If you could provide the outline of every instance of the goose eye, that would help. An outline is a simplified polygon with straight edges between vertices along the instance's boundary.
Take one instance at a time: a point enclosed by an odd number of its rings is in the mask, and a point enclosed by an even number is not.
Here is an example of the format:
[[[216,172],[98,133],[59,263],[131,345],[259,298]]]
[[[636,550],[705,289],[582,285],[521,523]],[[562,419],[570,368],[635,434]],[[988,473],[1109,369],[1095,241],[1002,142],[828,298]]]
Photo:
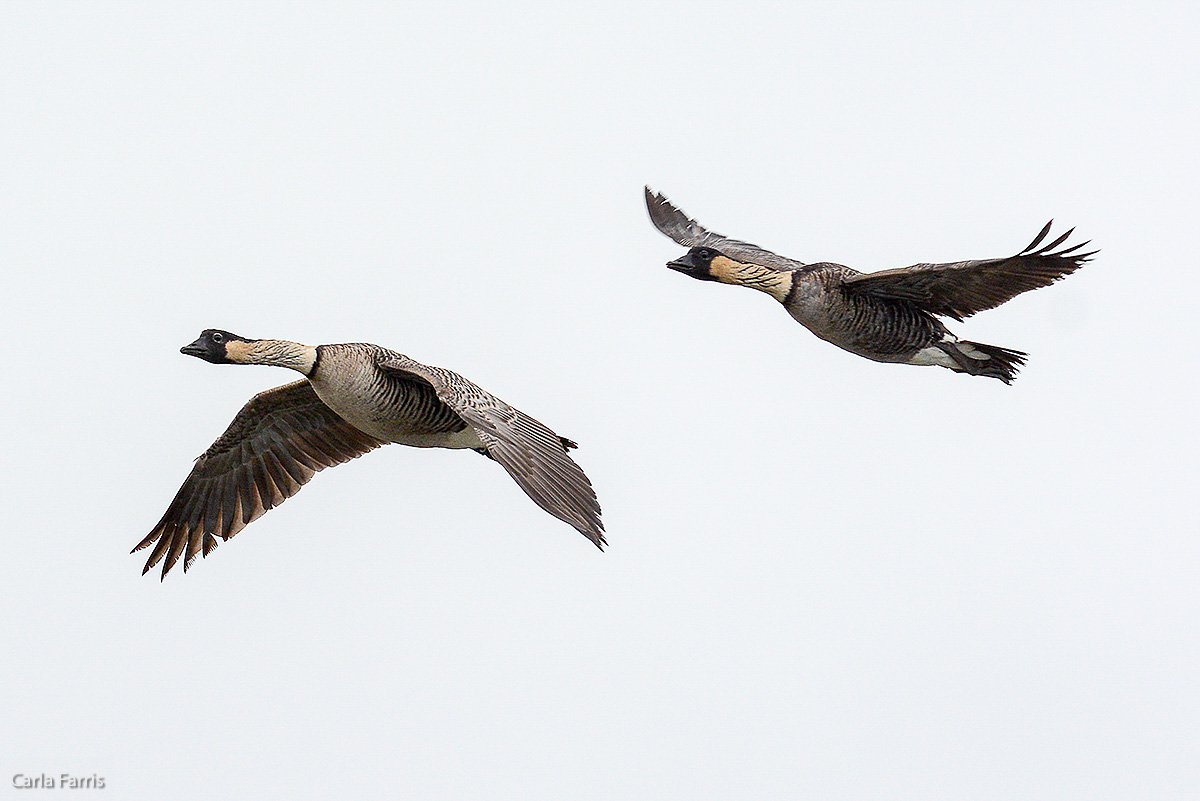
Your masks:
[[[220,333],[213,333],[211,336],[211,340],[215,343],[220,343],[224,340],[224,336]]]

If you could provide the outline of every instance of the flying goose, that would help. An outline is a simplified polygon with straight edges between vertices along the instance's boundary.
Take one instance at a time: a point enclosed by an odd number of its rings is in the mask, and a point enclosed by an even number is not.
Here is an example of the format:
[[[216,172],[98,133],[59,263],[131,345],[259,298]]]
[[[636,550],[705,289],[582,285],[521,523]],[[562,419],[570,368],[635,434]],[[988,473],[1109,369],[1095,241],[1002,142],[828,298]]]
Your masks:
[[[209,329],[180,351],[215,364],[254,364],[286,367],[304,374],[303,379],[257,394],[241,410],[225,432],[201,455],[160,521],[133,551],[154,545],[142,574],[164,559],[162,578],[183,556],[185,573],[197,555],[205,555],[254,520],[295,493],[320,470],[348,461],[387,443],[398,443],[417,447],[470,448],[500,463],[535,503],[555,517],[571,525],[600,548],[606,544],[597,500],[589,479],[566,452],[577,445],[454,372],[423,364],[378,345],[357,343],[310,346],[284,340],[248,339],[223,330]]]
[[[1040,247],[1052,227],[1049,222],[1028,247],[1012,257],[938,264],[918,264],[908,267],[865,274],[833,262],[808,264],[708,231],[647,186],[644,194],[650,218],[659,231],[690,251],[666,266],[698,279],[747,286],[767,293],[782,303],[791,316],[815,335],[846,350],[875,361],[947,367],[953,371],[992,377],[1010,384],[1027,353],[958,339],[945,328],[938,316],[961,321],[978,312],[995,307],[1028,290],[1046,286],[1078,269],[1099,251],[1079,252],[1088,242],[1057,250],[1075,229]]]

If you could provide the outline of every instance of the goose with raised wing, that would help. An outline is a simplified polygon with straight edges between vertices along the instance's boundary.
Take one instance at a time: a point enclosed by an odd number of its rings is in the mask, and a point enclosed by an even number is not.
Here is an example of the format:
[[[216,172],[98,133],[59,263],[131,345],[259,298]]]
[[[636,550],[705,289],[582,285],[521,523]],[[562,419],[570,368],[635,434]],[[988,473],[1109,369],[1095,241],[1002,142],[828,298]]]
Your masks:
[[[226,431],[201,455],[160,521],[133,551],[153,546],[143,574],[162,561],[164,576],[182,557],[185,572],[197,555],[207,556],[218,544],[293,495],[321,469],[343,463],[388,443],[456,449],[472,449],[498,462],[539,507],[575,528],[599,548],[606,544],[596,495],[587,476],[566,452],[576,444],[452,371],[421,363],[377,345],[360,343],[311,346],[283,340],[251,339],[211,328],[180,352],[217,364],[253,364],[286,367],[300,372],[305,378],[255,395],[240,411]]]
[[[943,366],[957,372],[993,377],[1010,384],[1028,354],[1019,351],[959,339],[947,330],[939,316],[961,321],[975,313],[1001,305],[1021,293],[1048,285],[1077,270],[1099,251],[1081,252],[1088,242],[1061,248],[1074,228],[1043,246],[1052,226],[1048,223],[1028,247],[1011,257],[937,264],[926,263],[866,274],[842,265],[824,262],[808,264],[708,231],[660,195],[645,187],[645,198],[650,217],[658,230],[689,251],[666,266],[697,279],[746,286],[767,293],[783,304],[790,315],[815,335],[850,352],[880,362]]]

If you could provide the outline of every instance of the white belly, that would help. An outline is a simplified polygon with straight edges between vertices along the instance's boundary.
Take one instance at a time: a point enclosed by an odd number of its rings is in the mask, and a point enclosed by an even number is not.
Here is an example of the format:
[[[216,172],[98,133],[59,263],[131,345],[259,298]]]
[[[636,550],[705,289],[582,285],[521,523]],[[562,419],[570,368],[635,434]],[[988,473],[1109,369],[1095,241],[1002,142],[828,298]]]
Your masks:
[[[391,437],[391,442],[417,447],[435,447],[455,449],[480,449],[485,447],[473,428],[469,426],[460,431],[453,433],[425,434],[399,433]]]
[[[929,346],[920,350],[909,359],[907,363],[924,366],[933,365],[946,367],[957,371],[961,369],[951,356],[938,346]],[[946,333],[941,342],[954,344],[958,351],[969,358],[979,361],[985,361],[990,358],[987,354],[980,351],[969,344],[961,341],[953,335]]]

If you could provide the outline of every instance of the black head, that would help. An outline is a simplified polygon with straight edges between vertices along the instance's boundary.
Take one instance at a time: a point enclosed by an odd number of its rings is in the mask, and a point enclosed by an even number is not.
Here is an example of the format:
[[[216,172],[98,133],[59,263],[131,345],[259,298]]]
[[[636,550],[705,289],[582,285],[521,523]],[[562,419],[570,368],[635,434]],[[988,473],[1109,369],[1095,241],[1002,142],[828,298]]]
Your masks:
[[[231,342],[248,342],[249,340],[227,331],[212,329],[204,330],[194,342],[181,348],[180,353],[194,356],[215,364],[236,363],[228,357],[227,345]]]
[[[666,264],[669,268],[681,272],[699,280],[719,281],[712,273],[711,266],[713,259],[721,255],[718,251],[708,247],[693,247],[683,256]]]

